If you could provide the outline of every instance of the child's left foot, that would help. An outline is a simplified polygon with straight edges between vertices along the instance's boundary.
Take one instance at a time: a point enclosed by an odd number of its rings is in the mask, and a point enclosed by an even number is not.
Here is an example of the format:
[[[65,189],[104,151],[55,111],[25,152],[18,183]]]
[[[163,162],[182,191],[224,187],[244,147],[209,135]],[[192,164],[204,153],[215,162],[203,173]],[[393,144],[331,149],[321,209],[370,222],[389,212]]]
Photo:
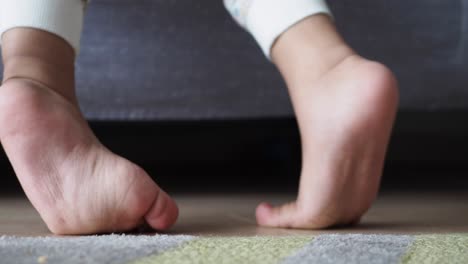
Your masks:
[[[274,208],[267,204],[261,204],[257,209],[257,220],[260,225],[276,227],[311,228],[321,228],[337,225],[355,223],[367,211],[377,194],[386,150],[396,111],[398,98],[397,84],[393,75],[385,66],[364,59],[356,55],[352,54],[347,56],[319,78],[310,82],[310,86],[293,89],[291,94],[297,116],[302,138],[303,164],[299,195],[296,202]]]

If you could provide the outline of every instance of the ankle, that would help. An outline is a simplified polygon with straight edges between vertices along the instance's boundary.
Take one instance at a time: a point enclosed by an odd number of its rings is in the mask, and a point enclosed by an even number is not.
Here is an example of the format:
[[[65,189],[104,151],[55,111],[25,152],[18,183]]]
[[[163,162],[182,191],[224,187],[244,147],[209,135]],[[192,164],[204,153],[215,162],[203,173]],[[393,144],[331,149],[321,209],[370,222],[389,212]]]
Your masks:
[[[59,94],[71,102],[76,100],[74,88],[74,52],[65,41],[49,33],[38,30],[21,28],[8,31],[3,35],[2,44],[2,51],[4,68],[3,83],[6,83],[16,79],[30,81],[48,88]]]
[[[316,80],[328,72],[347,58],[356,56],[356,54],[344,41],[337,31],[333,22],[328,16],[322,15],[316,15],[305,19],[295,25],[283,34],[277,41],[272,49],[272,59],[284,77],[289,86],[295,86],[297,82],[302,82],[305,80],[308,82]]]
[[[39,59],[32,57],[18,57],[9,59],[7,63],[4,64],[4,75],[2,86],[13,82],[30,83],[34,84],[36,86],[40,86],[58,94],[68,101],[73,103],[77,100],[75,92],[74,77],[73,73],[57,67]]]

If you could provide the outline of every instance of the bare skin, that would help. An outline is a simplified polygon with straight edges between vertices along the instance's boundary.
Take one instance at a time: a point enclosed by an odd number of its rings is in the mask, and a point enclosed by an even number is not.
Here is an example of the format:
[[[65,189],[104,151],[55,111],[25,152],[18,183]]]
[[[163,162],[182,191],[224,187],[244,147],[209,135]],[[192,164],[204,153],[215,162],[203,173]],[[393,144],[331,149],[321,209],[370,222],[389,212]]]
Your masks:
[[[5,71],[3,84],[0,88],[0,139],[27,195],[52,232],[58,234],[87,234],[130,230],[145,221],[155,229],[167,229],[176,221],[178,210],[173,200],[155,184],[140,167],[114,154],[102,145],[90,130],[79,109],[74,90],[74,52],[66,42],[52,34],[30,29],[13,29],[3,35],[2,50]],[[257,208],[257,221],[262,226],[303,228],[323,228],[335,225],[356,222],[369,207],[377,194],[384,157],[397,106],[398,96],[397,85],[392,73],[385,66],[360,57],[344,43],[328,17],[318,15],[306,19],[295,25],[280,37],[272,49],[273,60],[286,80],[300,127],[303,151],[303,164],[299,194],[296,201],[279,207],[262,204]]]
[[[367,211],[377,194],[386,150],[398,103],[398,94],[397,83],[391,71],[381,64],[364,59],[350,49],[337,32],[333,23],[327,16],[317,15],[308,18],[295,25],[281,36],[272,48],[272,57],[286,81],[293,104],[301,133],[303,163],[298,197],[296,201],[276,207],[264,202],[258,206],[256,214],[259,225],[277,227],[317,229],[338,225],[344,225],[358,222],[361,216]]]
[[[178,212],[176,204],[141,168],[127,160],[114,154],[101,144],[93,134],[78,107],[74,89],[74,51],[65,41],[49,33],[31,29],[13,29],[3,34],[2,45],[3,62],[5,67],[4,81],[0,89],[0,140],[28,197],[51,231],[56,234],[91,234],[105,232],[127,231],[145,222],[156,229],[167,229],[177,220]]]

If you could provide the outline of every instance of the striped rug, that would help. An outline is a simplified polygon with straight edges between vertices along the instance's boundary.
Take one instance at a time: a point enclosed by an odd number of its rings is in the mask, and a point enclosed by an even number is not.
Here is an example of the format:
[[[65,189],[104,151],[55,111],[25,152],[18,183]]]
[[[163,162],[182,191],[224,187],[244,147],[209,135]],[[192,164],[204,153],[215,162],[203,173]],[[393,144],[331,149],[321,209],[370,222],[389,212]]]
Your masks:
[[[160,235],[150,236],[112,235],[77,237],[18,237],[4,236],[0,237],[0,263],[29,263],[33,264],[56,263],[118,263],[141,264],[166,263],[206,263],[210,264],[251,263],[283,263],[287,264],[304,263],[408,263],[468,263],[468,233],[466,234],[420,235],[371,235],[349,234],[330,234],[314,236],[254,237],[208,237]]]

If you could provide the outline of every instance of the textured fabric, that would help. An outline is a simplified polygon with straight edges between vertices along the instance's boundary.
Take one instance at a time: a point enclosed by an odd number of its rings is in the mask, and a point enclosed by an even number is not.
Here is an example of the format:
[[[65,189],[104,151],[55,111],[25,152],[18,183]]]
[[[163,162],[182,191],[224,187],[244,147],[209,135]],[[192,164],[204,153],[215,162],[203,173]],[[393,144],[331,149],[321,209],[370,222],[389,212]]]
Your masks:
[[[249,238],[235,237],[229,238],[203,238],[186,244],[180,248],[163,254],[150,257],[137,261],[132,264],[173,263],[201,263],[214,264],[223,263],[227,264],[248,263],[277,263],[284,258],[302,247],[313,238],[309,237],[251,237]]]
[[[116,235],[108,235],[106,236],[64,237],[60,238],[54,237],[33,238],[9,237],[0,237],[0,263],[5,264],[30,264],[45,263],[49,264],[80,263],[88,263],[99,264],[108,263],[116,264],[125,263],[148,255],[161,253],[192,239],[194,237],[186,236],[138,236]]]
[[[80,39],[82,29],[85,5],[85,0],[0,0],[0,35],[10,29],[18,27],[26,27],[40,29],[57,35],[65,39],[78,53],[79,49]]]
[[[404,264],[427,264],[436,263],[459,264],[464,264],[468,263],[468,235],[448,235],[446,236],[424,236],[418,237],[412,245],[407,254],[403,257],[402,262]]]
[[[234,19],[236,20],[238,24],[245,28],[247,25],[247,21],[248,11],[250,7],[254,0],[223,0],[224,4],[226,8]]]
[[[282,264],[309,263],[351,264],[366,263],[380,264],[389,263],[398,263],[401,257],[406,251],[409,246],[412,242],[413,238],[409,236],[379,235],[370,235],[366,236],[365,235],[327,235],[319,236],[306,246],[300,250],[297,254],[286,259]]]
[[[0,35],[10,29],[18,27],[28,27],[40,29],[57,35],[63,38],[78,52],[80,45],[80,40],[83,23],[84,11],[86,4],[86,0],[17,0],[13,1],[9,0],[0,0]],[[331,14],[324,0],[224,0],[225,5],[234,18],[253,35],[261,47],[266,56],[270,57],[270,49],[277,37],[294,24],[308,16],[319,13],[324,13]]]
[[[468,263],[468,234],[426,235],[417,236],[393,235],[330,234],[316,236],[250,237],[206,237],[158,235],[150,236],[107,235],[103,236],[71,237],[33,237],[24,238],[4,236],[0,238],[0,263],[30,264],[37,263],[68,263],[72,264],[85,263],[118,263],[141,264],[174,263],[227,263],[270,263],[287,264],[310,263],[352,263],[409,264]]]
[[[258,43],[267,57],[270,57],[270,50],[276,39],[289,28],[301,20],[309,16],[321,13],[331,15],[325,0],[223,0],[227,9],[239,24],[241,25],[251,33]]]

